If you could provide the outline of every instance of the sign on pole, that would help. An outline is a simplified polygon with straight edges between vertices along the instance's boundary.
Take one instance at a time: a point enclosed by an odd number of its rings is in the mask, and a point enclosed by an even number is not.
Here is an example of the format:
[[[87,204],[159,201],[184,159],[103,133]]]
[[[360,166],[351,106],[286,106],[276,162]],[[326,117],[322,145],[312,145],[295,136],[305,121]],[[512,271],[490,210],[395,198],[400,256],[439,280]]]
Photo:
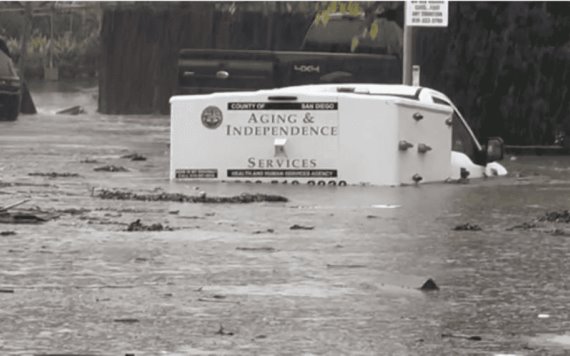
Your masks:
[[[405,23],[403,37],[403,84],[411,85],[413,81],[412,74],[413,30],[413,27],[448,27],[448,0],[407,0],[405,3]]]
[[[448,27],[448,0],[406,0],[405,26],[438,27]]]

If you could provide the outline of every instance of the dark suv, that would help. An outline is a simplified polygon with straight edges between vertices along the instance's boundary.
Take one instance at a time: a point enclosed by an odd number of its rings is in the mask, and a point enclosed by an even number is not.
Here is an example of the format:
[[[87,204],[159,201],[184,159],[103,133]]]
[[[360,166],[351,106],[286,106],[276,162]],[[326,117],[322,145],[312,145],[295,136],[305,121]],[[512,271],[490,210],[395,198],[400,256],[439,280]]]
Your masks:
[[[12,121],[17,119],[20,110],[21,92],[21,84],[19,76],[11,59],[4,51],[0,50],[0,121]]]

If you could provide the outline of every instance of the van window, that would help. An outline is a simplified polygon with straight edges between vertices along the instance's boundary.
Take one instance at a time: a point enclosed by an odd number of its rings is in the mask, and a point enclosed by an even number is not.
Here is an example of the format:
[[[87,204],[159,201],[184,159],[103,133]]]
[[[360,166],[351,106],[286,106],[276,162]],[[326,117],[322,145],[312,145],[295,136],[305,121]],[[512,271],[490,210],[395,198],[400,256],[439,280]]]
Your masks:
[[[452,121],[452,150],[466,154],[471,160],[475,162],[477,157],[476,157],[478,150],[477,146],[472,136],[465,126],[463,122],[456,112],[454,110]]]

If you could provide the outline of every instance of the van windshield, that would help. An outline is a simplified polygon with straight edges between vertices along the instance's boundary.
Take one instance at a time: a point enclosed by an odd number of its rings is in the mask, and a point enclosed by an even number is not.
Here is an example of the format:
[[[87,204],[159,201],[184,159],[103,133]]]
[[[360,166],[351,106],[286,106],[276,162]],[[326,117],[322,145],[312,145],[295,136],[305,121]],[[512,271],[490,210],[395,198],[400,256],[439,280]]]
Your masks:
[[[452,150],[458,152],[466,154],[472,161],[475,161],[478,150],[478,148],[471,134],[467,129],[463,121],[459,116],[454,110],[452,120]]]

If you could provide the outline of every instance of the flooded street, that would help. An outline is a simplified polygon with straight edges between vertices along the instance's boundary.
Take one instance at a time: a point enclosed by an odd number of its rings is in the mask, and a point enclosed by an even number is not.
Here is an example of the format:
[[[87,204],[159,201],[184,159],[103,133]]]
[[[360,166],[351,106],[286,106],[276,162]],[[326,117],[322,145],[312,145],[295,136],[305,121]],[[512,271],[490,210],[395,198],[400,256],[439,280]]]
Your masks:
[[[570,353],[570,262],[570,224],[536,220],[549,212],[570,208],[570,157],[507,157],[504,162],[510,177],[472,181],[468,184],[427,184],[416,187],[326,187],[256,184],[173,183],[168,180],[169,156],[169,118],[164,116],[106,116],[95,113],[94,89],[70,89],[53,94],[32,86],[39,115],[23,115],[15,122],[0,122],[0,206],[30,198],[20,209],[40,209],[60,216],[42,224],[0,224],[0,232],[15,232],[0,236],[0,347],[1,355],[225,355],[499,355],[566,355]],[[246,192],[283,195],[290,200],[286,203],[212,204],[99,199],[97,192],[103,189],[148,193],[169,192],[189,195],[232,196]],[[127,231],[129,224],[139,219],[146,225],[161,224],[172,231]],[[84,106],[87,115],[56,115],[55,111],[75,105]],[[418,289],[430,277],[441,290],[424,292]],[[127,168],[125,172],[105,172],[93,170],[108,165]],[[456,225],[478,224],[480,231],[455,231]],[[121,157],[136,152],[148,159],[138,162]],[[56,177],[29,174],[53,172],[71,175]]]

